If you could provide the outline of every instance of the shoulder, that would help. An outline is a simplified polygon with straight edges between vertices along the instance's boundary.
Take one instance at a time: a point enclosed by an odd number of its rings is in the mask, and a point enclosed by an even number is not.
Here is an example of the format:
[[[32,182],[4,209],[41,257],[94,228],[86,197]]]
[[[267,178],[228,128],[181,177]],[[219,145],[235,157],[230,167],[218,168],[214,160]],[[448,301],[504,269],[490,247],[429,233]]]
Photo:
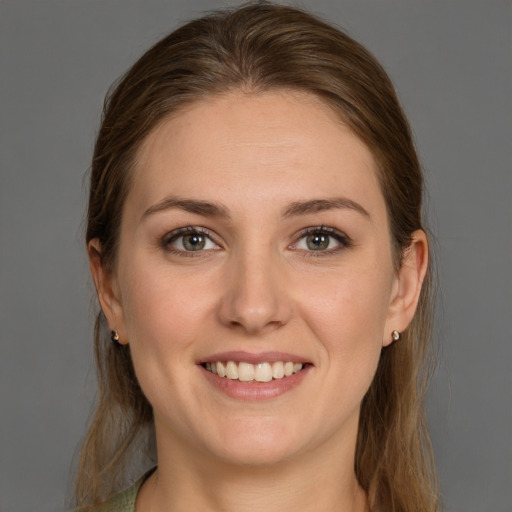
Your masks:
[[[141,482],[139,481],[124,491],[116,495],[103,504],[93,508],[89,512],[135,512],[135,503],[137,495]]]
[[[88,512],[135,512],[135,504],[138,492],[142,484],[146,479],[155,470],[152,470],[142,477],[129,488],[114,496],[104,503],[88,510]]]
[[[141,484],[141,480],[124,491],[118,494],[102,505],[94,509],[93,512],[135,512],[135,503],[138,491]]]

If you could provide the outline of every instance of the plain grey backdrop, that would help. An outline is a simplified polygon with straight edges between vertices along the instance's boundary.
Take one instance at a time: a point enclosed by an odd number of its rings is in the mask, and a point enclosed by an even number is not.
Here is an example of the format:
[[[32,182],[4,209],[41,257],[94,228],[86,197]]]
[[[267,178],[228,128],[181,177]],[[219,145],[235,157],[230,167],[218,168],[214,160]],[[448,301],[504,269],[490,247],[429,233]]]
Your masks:
[[[94,395],[94,371],[92,363],[92,314],[95,309],[82,240],[86,190],[83,178],[89,163],[103,99],[108,87],[144,50],[182,22],[207,9],[239,3],[234,1],[80,0],[0,0],[0,509],[4,512],[55,512],[65,510],[76,450],[84,432]],[[439,321],[440,363],[428,400],[429,417],[447,512],[512,512],[512,118],[512,56],[511,33],[512,5],[509,1],[313,0],[298,3],[338,24],[373,51],[390,73],[412,124],[427,178],[429,222],[436,235],[444,317]]]

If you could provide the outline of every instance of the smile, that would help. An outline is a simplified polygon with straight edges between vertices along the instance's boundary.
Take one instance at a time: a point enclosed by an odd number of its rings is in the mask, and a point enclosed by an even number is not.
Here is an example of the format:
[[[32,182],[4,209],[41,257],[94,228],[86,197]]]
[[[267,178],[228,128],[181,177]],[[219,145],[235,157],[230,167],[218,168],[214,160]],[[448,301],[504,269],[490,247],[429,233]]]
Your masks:
[[[204,368],[210,372],[216,374],[220,377],[243,382],[268,382],[285,378],[303,370],[303,364],[289,361],[276,361],[272,363],[265,362],[254,364],[244,362],[226,361],[228,362],[218,361],[216,362],[208,362],[203,364]]]

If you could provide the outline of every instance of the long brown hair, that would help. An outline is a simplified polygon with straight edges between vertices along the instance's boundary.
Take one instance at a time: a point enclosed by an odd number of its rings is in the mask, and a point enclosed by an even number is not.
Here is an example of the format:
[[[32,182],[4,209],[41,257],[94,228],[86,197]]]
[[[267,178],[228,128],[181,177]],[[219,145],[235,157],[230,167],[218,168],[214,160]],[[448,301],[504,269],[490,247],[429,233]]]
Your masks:
[[[415,230],[422,229],[422,174],[408,125],[388,76],[373,56],[359,44],[342,32],[311,15],[293,8],[266,3],[253,3],[237,9],[214,13],[188,23],[166,37],[145,53],[120,81],[107,98],[92,163],[86,242],[96,238],[101,242],[102,265],[107,269],[115,268],[121,216],[137,152],[142,142],[159,122],[201,98],[235,89],[256,92],[282,88],[309,92],[324,100],[371,150],[377,162],[381,187],[387,206],[395,265],[398,270]],[[367,492],[372,510],[391,512],[433,512],[439,510],[436,476],[423,409],[423,399],[431,368],[430,351],[433,302],[430,269],[423,285],[417,313],[400,341],[383,349],[375,378],[362,403],[355,461],[355,471],[360,484]],[[143,442],[153,423],[152,408],[139,387],[133,368],[129,347],[111,344],[100,313],[96,322],[95,349],[99,382],[99,399],[95,415],[82,449],[76,485],[76,498],[79,505],[98,504],[125,484],[127,465],[148,453]]]

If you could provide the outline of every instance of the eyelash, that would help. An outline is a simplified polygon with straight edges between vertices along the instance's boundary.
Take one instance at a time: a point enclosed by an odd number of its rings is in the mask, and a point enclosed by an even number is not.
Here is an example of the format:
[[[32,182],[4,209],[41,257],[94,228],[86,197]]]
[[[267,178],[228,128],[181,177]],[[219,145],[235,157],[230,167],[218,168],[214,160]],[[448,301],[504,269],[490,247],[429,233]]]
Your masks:
[[[300,232],[296,242],[295,242],[289,247],[293,248],[304,238],[308,236],[321,235],[325,235],[335,240],[339,245],[333,248],[324,250],[318,250],[316,251],[312,250],[294,249],[297,250],[303,251],[303,256],[308,258],[313,257],[327,257],[339,253],[339,252],[352,246],[353,244],[352,240],[344,233],[333,228],[322,226],[318,227],[313,227],[307,228]]]
[[[189,227],[180,228],[171,232],[166,234],[161,240],[161,244],[164,250],[169,253],[184,257],[199,257],[204,250],[192,251],[180,250],[172,246],[172,243],[184,236],[196,234],[201,235],[207,238],[216,245],[219,246],[221,245],[215,241],[215,238],[211,232],[204,228],[200,227],[188,226]]]
[[[345,234],[333,228],[321,226],[319,227],[310,227],[305,229],[300,232],[295,242],[287,248],[302,252],[304,257],[326,257],[337,253],[353,245],[351,239]],[[172,243],[184,236],[196,234],[201,235],[207,238],[216,245],[220,246],[211,232],[204,228],[200,227],[190,226],[178,229],[166,234],[161,240],[161,245],[166,252],[184,257],[198,257],[206,250],[190,251],[182,250],[174,248]],[[333,248],[324,250],[317,250],[297,249],[296,246],[303,238],[316,235],[324,235],[334,239],[339,245]]]

